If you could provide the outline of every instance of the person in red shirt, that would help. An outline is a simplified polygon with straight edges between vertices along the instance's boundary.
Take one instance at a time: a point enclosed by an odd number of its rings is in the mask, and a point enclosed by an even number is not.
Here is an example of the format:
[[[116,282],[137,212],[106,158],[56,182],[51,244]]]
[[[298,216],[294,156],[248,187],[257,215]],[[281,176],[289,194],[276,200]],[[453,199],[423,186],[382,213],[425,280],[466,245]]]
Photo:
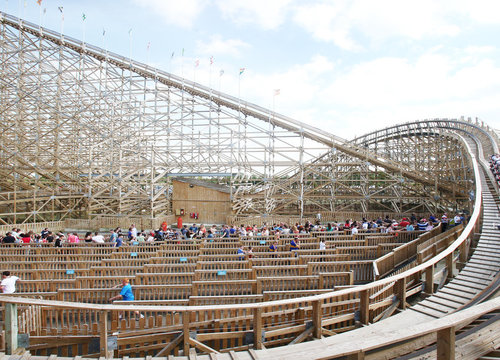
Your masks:
[[[403,218],[401,222],[400,222],[398,226],[402,228],[406,228],[406,226],[410,224],[410,223],[407,218]]]
[[[25,234],[21,234],[21,239],[24,244],[27,244],[31,242],[32,234],[33,234],[31,231]]]

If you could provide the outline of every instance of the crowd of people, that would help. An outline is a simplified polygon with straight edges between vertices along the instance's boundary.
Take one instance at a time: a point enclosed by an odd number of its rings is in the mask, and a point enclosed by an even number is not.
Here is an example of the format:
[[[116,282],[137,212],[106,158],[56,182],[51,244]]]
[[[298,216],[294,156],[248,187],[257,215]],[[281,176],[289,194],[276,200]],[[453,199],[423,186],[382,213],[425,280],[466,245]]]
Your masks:
[[[300,249],[300,235],[306,235],[312,232],[342,232],[346,234],[356,234],[360,231],[386,233],[406,231],[429,231],[441,223],[442,231],[446,231],[448,227],[460,224],[465,221],[463,214],[457,214],[449,219],[446,213],[439,218],[432,215],[427,218],[422,217],[418,218],[413,214],[398,221],[386,216],[384,220],[380,217],[370,221],[364,218],[360,221],[355,221],[348,219],[344,222],[331,222],[322,224],[319,220],[314,223],[307,221],[303,224],[290,225],[283,223],[262,226],[250,225],[231,226],[225,225],[220,226],[214,225],[208,228],[204,225],[192,224],[189,228],[186,224],[180,229],[175,229],[163,223],[158,230],[144,231],[139,231],[133,223],[125,233],[119,226],[111,231],[107,237],[97,232],[87,232],[81,238],[77,232],[58,232],[54,233],[45,227],[38,235],[32,231],[22,232],[19,228],[15,227],[4,235],[0,235],[0,241],[4,244],[36,244],[49,243],[56,247],[62,247],[64,243],[75,244],[82,242],[100,244],[108,243],[117,248],[126,244],[136,245],[143,243],[172,239],[177,241],[192,239],[206,241],[212,241],[216,238],[242,237],[247,238],[273,236],[274,240],[268,247],[268,252],[277,253],[280,235],[289,235],[287,239],[290,251],[296,251]],[[15,285],[19,278],[4,270],[0,284],[0,292],[7,293],[15,293]],[[119,286],[122,290],[119,295],[112,297],[110,301],[119,300],[133,300],[129,282],[126,278]],[[241,259],[250,258],[254,256],[252,247],[246,248],[242,246],[235,250]],[[326,242],[320,239],[319,250],[326,250]]]
[[[457,214],[449,219],[446,213],[439,218],[431,214],[428,218],[422,217],[418,218],[413,214],[398,221],[387,216],[383,220],[381,217],[371,220],[364,218],[360,221],[348,219],[344,222],[335,222],[321,223],[318,219],[315,223],[308,221],[302,224],[289,225],[285,223],[277,223],[270,225],[265,224],[261,226],[253,225],[224,225],[220,226],[214,225],[208,227],[202,224],[185,225],[180,229],[169,227],[165,223],[156,230],[138,230],[133,223],[126,232],[119,227],[110,231],[109,235],[104,235],[98,232],[86,232],[83,236],[75,232],[53,232],[46,228],[37,234],[32,231],[23,232],[18,228],[14,228],[4,235],[0,235],[0,241],[5,244],[11,243],[26,244],[49,243],[56,247],[61,247],[64,243],[75,244],[81,242],[101,244],[109,243],[116,247],[131,243],[135,244],[166,240],[199,239],[210,241],[215,238],[243,237],[247,238],[273,236],[277,238],[281,235],[296,234],[307,234],[313,232],[343,232],[347,234],[356,234],[360,231],[387,233],[403,231],[430,231],[441,222],[444,231],[450,226],[457,225],[465,221],[464,214]]]
[[[490,156],[490,168],[493,174],[498,185],[500,186],[500,154],[495,154]]]

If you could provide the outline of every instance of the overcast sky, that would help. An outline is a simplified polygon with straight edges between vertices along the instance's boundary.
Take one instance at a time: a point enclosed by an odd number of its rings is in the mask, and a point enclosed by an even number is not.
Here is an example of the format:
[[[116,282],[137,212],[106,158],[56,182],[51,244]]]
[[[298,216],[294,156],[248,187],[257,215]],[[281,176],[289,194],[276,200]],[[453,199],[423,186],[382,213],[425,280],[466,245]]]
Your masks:
[[[500,0],[423,0],[417,1],[395,0],[353,0],[349,1],[279,0],[42,0],[40,7],[35,0],[0,0],[0,9],[6,12],[71,36],[206,85],[265,107],[348,139],[366,132],[401,122],[430,118],[477,117],[496,129],[500,128]]]

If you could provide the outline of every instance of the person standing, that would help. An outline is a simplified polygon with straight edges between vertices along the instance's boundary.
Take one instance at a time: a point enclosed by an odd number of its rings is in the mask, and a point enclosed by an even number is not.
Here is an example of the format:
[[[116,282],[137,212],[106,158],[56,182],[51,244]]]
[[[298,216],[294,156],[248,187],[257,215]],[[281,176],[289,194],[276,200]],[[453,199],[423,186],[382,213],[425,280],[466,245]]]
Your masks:
[[[0,283],[0,289],[2,293],[6,294],[15,293],[16,289],[16,282],[20,280],[17,276],[11,275],[9,271],[4,271],[2,274],[2,280]]]
[[[123,280],[122,278],[122,283],[115,286],[112,288],[117,288],[121,287],[121,289],[120,294],[117,295],[108,299],[110,300],[108,301],[112,302],[116,300],[131,301],[135,299],[130,282],[128,278],[124,278]],[[144,319],[144,315],[140,314],[139,311],[135,311],[135,314],[139,317]],[[119,316],[120,320],[122,318],[122,314],[120,314]]]

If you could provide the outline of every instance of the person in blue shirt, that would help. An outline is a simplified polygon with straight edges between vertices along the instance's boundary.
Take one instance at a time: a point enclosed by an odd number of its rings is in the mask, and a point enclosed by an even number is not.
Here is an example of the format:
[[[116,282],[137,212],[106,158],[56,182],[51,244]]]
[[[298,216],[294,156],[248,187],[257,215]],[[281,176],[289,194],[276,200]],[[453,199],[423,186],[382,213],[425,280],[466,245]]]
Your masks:
[[[130,282],[128,278],[124,278],[123,280],[122,278],[122,283],[115,286],[112,288],[116,288],[121,287],[121,289],[120,294],[110,298],[109,301],[112,302],[116,300],[128,301],[132,301],[135,299],[133,293],[132,288],[130,284]],[[134,312],[138,318],[144,318],[144,315],[140,314],[139,311]],[[121,320],[122,316],[122,313],[120,313],[119,317]]]
[[[115,247],[121,247],[123,244],[123,235],[119,235],[116,240],[114,244]]]
[[[244,255],[239,257],[239,260],[245,260],[246,251],[244,250],[244,246],[242,245],[239,249],[238,247],[237,254],[240,255]]]
[[[298,239],[299,238],[295,238],[290,241],[290,251],[295,251],[299,249],[300,247],[300,243]]]

